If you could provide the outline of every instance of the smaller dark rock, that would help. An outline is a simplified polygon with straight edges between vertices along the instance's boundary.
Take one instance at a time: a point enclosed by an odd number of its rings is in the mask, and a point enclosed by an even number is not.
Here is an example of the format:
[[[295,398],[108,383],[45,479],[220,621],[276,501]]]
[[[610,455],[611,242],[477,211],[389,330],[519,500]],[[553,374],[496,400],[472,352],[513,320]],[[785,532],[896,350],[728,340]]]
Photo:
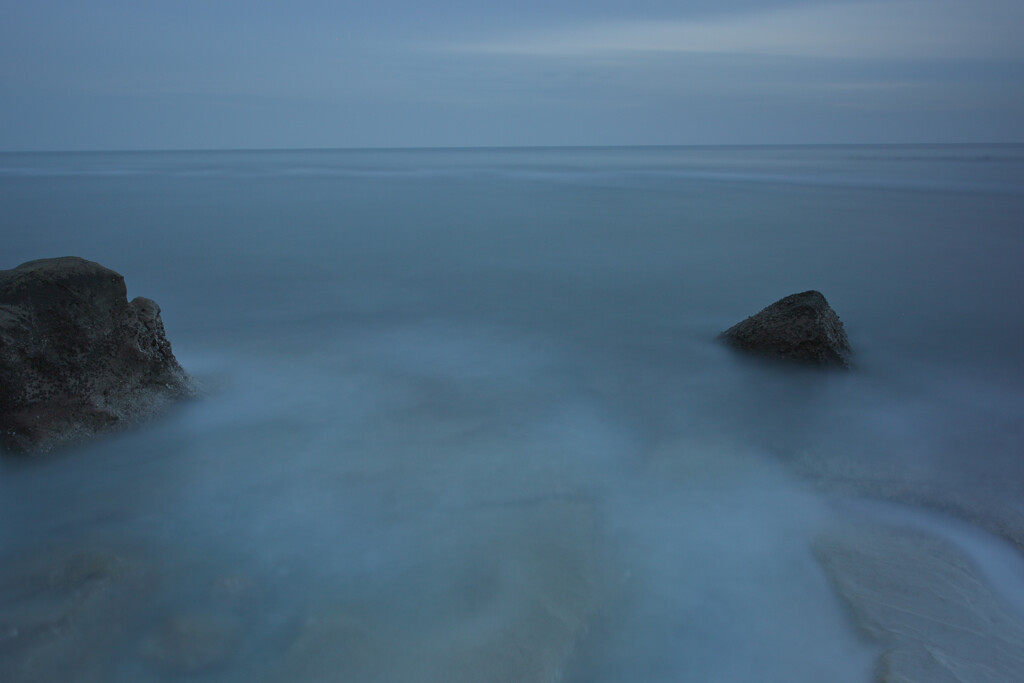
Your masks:
[[[848,368],[851,349],[841,321],[820,291],[812,290],[788,296],[770,305],[758,313],[735,325],[719,335],[719,339],[740,350],[768,357],[810,365],[829,367]]]

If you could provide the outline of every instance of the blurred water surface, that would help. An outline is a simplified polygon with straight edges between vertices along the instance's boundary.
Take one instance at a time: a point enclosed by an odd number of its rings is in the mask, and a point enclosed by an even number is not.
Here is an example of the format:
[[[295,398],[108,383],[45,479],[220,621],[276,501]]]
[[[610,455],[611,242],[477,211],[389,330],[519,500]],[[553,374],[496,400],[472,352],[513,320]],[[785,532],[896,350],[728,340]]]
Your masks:
[[[130,293],[157,300],[176,355],[205,393],[149,425],[43,458],[0,462],[0,672],[5,680],[164,680],[867,681],[888,641],[853,624],[848,604],[818,560],[816,544],[839,528],[879,522],[941,538],[1015,620],[1020,616],[1021,575],[1008,569],[1024,546],[1024,316],[1024,148],[1019,146],[511,149],[0,154],[4,268],[43,256],[80,255],[123,273]],[[786,294],[812,288],[823,291],[844,321],[857,357],[852,374],[795,371],[737,358],[714,342],[715,334]]]

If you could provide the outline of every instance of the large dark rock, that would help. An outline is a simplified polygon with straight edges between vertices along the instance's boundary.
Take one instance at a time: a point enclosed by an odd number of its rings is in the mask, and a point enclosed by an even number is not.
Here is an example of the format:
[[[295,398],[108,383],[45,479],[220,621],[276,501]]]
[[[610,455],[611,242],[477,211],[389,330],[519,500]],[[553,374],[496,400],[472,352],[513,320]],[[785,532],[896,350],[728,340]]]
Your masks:
[[[785,297],[722,333],[719,338],[735,348],[760,355],[804,364],[845,368],[849,366],[851,349],[841,321],[820,292],[811,290]]]
[[[191,382],[172,354],[156,302],[140,297],[128,302],[123,276],[98,264],[74,256],[28,262],[10,270],[0,271],[0,445],[12,452],[43,451],[63,442],[74,441],[147,418],[173,399],[191,394]]]

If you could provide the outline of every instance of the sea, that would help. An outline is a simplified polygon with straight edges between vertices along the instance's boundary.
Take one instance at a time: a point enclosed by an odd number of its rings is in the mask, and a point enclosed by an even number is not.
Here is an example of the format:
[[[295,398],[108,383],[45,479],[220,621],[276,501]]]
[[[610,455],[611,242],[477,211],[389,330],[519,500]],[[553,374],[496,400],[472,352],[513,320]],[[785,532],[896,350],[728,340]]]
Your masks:
[[[124,274],[129,294],[156,300],[175,355],[196,383],[197,395],[142,425],[37,457],[0,457],[0,681],[407,682],[724,683],[1024,681],[1024,145],[910,146],[659,147],[0,153],[0,268],[45,257],[82,256]],[[820,371],[744,357],[717,342],[717,334],[785,295],[819,289],[842,319],[853,350],[851,371]]]

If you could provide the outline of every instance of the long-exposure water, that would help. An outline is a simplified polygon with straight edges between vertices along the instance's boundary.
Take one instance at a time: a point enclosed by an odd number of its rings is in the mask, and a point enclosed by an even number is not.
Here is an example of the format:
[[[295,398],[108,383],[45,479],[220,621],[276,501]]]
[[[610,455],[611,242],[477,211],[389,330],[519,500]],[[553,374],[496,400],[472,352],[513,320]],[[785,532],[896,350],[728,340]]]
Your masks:
[[[0,154],[3,269],[46,256],[80,255],[124,274],[130,294],[156,299],[176,355],[201,388],[199,397],[140,427],[40,457],[0,459],[0,681],[716,681],[1018,680],[1024,668],[1024,498],[1024,146],[914,146],[883,147],[527,149]],[[812,372],[741,358],[715,342],[719,332],[786,294],[822,290],[843,321],[855,352],[852,372]]]

